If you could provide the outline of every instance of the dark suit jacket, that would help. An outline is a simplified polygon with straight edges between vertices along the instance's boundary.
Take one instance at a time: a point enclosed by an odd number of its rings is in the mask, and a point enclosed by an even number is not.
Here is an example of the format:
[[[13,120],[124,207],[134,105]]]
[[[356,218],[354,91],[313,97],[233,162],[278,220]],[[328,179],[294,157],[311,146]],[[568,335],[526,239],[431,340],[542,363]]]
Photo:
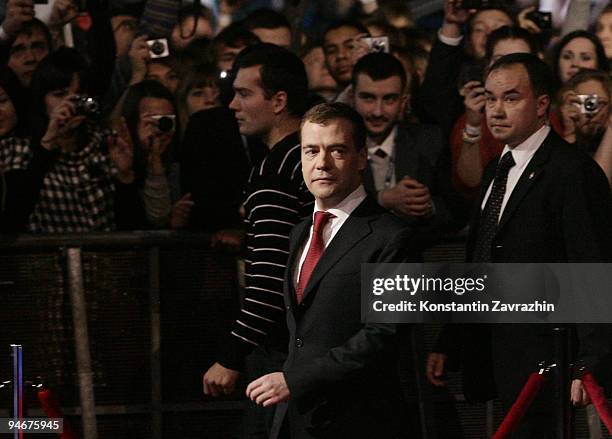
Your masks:
[[[441,130],[435,125],[399,124],[395,143],[395,178],[397,182],[406,176],[412,177],[429,188],[435,207],[435,214],[430,218],[402,217],[408,224],[416,227],[422,232],[433,232],[437,233],[441,231],[456,230],[464,226],[467,221],[467,205],[461,196],[453,190],[451,182],[450,155],[447,143],[443,139]],[[364,185],[369,193],[376,194],[372,171],[369,163],[364,173]]]
[[[373,199],[367,198],[353,212],[328,246],[315,269],[305,290],[302,302],[297,306],[292,276],[299,250],[307,239],[312,217],[297,225],[290,236],[290,256],[285,285],[285,300],[290,337],[288,358],[284,367],[284,372],[291,394],[288,411],[292,439],[317,437],[384,438],[397,437],[398,414],[402,400],[397,373],[396,345],[397,337],[397,325],[365,324],[361,322],[361,291],[360,272],[362,263],[414,261],[418,258],[411,240],[411,234],[399,220],[385,211]]]
[[[608,181],[599,166],[586,154],[561,139],[555,132],[551,131],[523,172],[503,211],[497,232],[492,244],[492,262],[610,262],[612,243],[610,221],[612,210]],[[487,366],[491,366],[491,357],[497,378],[497,390],[501,398],[512,401],[540,360],[549,360],[552,355],[552,343],[549,325],[496,325],[493,329],[492,357],[486,336],[475,341],[486,327],[467,325],[459,328],[446,328],[442,333],[437,351],[455,354],[463,363],[465,397],[478,400],[492,397],[491,389],[486,389],[483,383],[491,384],[490,379],[485,379]],[[468,240],[468,261],[472,257],[478,232],[482,200],[494,176],[498,160],[494,160],[485,170],[480,199],[472,223]],[[591,350],[588,358],[582,358],[591,366],[595,366],[601,354],[605,354],[609,340],[602,340],[599,354]]]

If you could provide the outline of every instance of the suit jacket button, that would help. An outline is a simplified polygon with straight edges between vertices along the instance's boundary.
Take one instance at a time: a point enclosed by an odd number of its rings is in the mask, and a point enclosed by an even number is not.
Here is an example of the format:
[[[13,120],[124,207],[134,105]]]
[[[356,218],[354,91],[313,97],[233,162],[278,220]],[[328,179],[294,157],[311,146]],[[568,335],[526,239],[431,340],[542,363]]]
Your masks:
[[[297,338],[296,341],[296,346],[299,348],[303,347],[303,340],[301,338]]]
[[[286,305],[286,307],[285,307],[287,311],[290,311],[291,309],[290,305]]]

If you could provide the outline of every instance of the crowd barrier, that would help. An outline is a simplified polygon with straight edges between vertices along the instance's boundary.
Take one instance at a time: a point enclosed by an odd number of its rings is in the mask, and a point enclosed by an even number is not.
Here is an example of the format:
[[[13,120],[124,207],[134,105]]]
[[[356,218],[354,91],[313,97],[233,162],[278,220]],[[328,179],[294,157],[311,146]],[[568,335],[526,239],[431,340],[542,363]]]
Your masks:
[[[52,389],[77,437],[83,439],[98,438],[129,439],[194,438],[229,439],[239,437],[241,416],[247,402],[241,392],[221,399],[205,398],[202,393],[201,375],[214,360],[219,342],[223,341],[240,300],[239,263],[236,253],[210,249],[210,236],[200,233],[165,231],[125,233],[39,236],[22,235],[0,238],[0,382],[10,379],[11,370],[8,346],[13,343],[24,345],[24,378]],[[407,400],[406,422],[420,425],[418,436],[426,439],[489,438],[502,419],[499,404],[467,404],[462,397],[458,376],[451,373],[449,389],[434,389],[424,378],[424,360],[440,329],[435,325],[421,325],[412,331],[400,352],[402,387]],[[426,261],[464,261],[464,239],[453,237],[425,251]],[[25,389],[26,416],[45,416],[34,390]],[[0,387],[0,417],[9,416],[11,391]],[[585,423],[577,425],[577,439],[589,438]]]

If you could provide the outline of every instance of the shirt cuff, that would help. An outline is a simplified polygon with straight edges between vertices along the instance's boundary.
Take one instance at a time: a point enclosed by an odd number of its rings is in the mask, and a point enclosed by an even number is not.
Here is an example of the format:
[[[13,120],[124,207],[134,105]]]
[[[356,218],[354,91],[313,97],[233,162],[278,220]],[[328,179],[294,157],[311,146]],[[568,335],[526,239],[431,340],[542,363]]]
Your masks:
[[[463,40],[463,36],[455,37],[450,37],[444,36],[439,29],[438,33],[438,37],[441,42],[447,45],[452,46],[456,46],[460,45],[461,41]]]

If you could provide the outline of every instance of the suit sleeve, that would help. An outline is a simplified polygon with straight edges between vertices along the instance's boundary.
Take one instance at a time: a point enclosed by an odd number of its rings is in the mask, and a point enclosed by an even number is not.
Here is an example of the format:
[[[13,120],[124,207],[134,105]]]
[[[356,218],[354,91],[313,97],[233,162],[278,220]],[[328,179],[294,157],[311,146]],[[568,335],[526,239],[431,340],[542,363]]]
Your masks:
[[[358,376],[364,370],[375,368],[393,356],[395,351],[398,332],[398,327],[394,324],[366,324],[343,344],[331,349],[322,356],[313,360],[308,364],[301,364],[297,367],[285,369],[284,374],[293,400],[303,400],[317,394],[328,386],[348,380],[352,377]],[[412,250],[416,247],[409,238],[412,234],[407,230],[399,233],[397,238],[386,246],[376,262],[387,263],[413,261],[418,260],[416,253]]]

